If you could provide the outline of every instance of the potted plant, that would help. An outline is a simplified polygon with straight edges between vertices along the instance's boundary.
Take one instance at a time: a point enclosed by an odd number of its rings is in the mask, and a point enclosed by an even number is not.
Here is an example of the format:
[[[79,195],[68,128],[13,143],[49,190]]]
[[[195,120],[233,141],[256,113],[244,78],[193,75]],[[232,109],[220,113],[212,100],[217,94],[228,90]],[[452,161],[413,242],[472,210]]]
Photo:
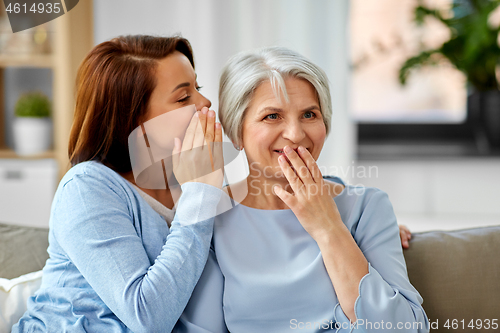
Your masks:
[[[496,74],[496,70],[500,57],[500,48],[498,42],[500,27],[491,23],[491,15],[500,4],[500,0],[456,0],[446,9],[437,9],[426,7],[421,0],[415,10],[415,20],[417,24],[422,25],[427,17],[432,17],[443,23],[450,30],[450,38],[439,47],[432,49],[425,49],[417,55],[407,59],[400,69],[399,74],[400,83],[404,85],[412,70],[421,66],[438,65],[444,61],[450,63],[466,75],[471,93],[468,98],[468,113],[477,130],[484,131],[489,141],[492,146],[500,147],[500,93]]]
[[[14,149],[17,154],[23,156],[33,155],[41,153],[49,149],[51,145],[52,131],[52,125],[50,117],[51,111],[51,105],[49,99],[41,93],[35,92],[22,95],[17,102],[15,108],[15,117],[13,130],[14,136]]]

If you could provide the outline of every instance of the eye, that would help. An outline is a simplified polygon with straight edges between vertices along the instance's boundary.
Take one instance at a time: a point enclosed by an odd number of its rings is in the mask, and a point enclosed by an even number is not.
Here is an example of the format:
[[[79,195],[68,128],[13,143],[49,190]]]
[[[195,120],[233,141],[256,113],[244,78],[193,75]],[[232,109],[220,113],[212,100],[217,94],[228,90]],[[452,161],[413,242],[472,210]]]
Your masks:
[[[196,86],[196,90],[199,91],[204,87],[202,86]]]
[[[315,113],[311,111],[308,111],[304,113],[304,118],[309,119],[316,117],[316,114]]]
[[[272,113],[274,114],[270,114],[264,117],[264,120],[268,119],[269,120],[277,120],[279,117],[280,116],[276,113]]]
[[[189,95],[187,95],[187,96],[177,101],[179,103],[183,103],[189,100],[191,96]]]

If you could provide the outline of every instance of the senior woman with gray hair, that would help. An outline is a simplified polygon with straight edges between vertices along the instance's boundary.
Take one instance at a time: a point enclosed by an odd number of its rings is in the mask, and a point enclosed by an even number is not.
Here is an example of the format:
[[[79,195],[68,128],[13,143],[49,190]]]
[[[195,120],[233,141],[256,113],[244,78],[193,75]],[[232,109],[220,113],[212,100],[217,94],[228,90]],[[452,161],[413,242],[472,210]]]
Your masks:
[[[227,193],[234,199],[247,190],[248,194],[233,208],[216,217],[212,250],[204,272],[174,332],[284,332],[296,330],[310,331],[369,332],[374,331],[427,332],[429,323],[421,304],[422,298],[408,280],[396,219],[388,195],[379,189],[347,185],[338,178],[324,179],[316,163],[330,128],[332,108],[327,76],[321,69],[302,56],[286,48],[275,47],[238,54],[229,60],[222,72],[219,96],[219,117],[225,132],[237,149],[244,149],[249,163],[249,176],[241,182],[228,186]]]

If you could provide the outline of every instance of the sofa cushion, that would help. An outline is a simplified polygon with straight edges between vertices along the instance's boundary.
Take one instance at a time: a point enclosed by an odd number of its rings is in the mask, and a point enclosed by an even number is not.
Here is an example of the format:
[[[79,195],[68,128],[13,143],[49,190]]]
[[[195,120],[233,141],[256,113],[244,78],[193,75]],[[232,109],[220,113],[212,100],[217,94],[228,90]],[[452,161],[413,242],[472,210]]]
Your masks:
[[[500,321],[500,226],[451,231],[437,231],[414,234],[410,243],[410,248],[404,251],[410,281],[420,293],[424,299],[423,306],[432,325],[434,321],[434,328],[440,328],[432,332],[451,332],[444,325],[448,319],[450,324],[456,319],[460,329],[464,325],[465,331],[473,330],[468,325],[471,320],[482,320],[484,329],[485,319]],[[476,326],[473,331],[478,331]]]
[[[12,279],[28,273],[41,270],[49,256],[47,252],[48,244],[48,229],[12,225],[0,223],[0,278]]]
[[[43,274],[41,270],[36,272],[32,272],[13,279],[8,279],[0,278],[0,333],[6,333],[10,332],[13,325],[18,322],[27,309],[27,301],[40,287]]]

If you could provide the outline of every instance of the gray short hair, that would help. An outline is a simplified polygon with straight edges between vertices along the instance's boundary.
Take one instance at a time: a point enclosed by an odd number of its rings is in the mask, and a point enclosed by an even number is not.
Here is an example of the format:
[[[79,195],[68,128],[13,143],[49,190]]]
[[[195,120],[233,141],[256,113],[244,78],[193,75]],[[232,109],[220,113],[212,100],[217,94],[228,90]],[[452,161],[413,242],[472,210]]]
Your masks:
[[[293,77],[303,79],[312,84],[316,91],[327,134],[330,130],[332,107],[328,79],[323,70],[303,56],[289,49],[282,47],[270,47],[257,50],[241,52],[229,59],[222,71],[219,87],[219,118],[226,135],[237,145],[241,145],[242,127],[246,111],[253,97],[254,92],[260,84],[269,80],[277,98],[280,99],[280,89],[287,101],[288,99],[285,83],[285,79]]]

